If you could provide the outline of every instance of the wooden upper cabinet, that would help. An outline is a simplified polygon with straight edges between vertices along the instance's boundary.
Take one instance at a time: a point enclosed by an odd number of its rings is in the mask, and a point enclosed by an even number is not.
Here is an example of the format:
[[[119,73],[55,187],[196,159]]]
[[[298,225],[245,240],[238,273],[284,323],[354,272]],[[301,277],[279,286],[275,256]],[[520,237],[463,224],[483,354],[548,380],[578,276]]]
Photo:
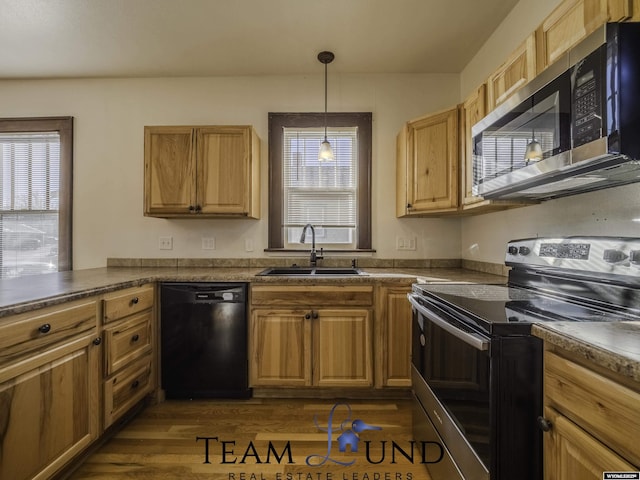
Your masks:
[[[145,127],[145,215],[153,215],[187,213],[196,205],[195,174],[194,129],[190,127]]]
[[[199,204],[203,214],[223,214],[252,216],[256,219],[259,215],[259,168],[259,142],[252,129],[243,127],[213,127],[198,129],[196,142],[198,147],[197,156],[200,161],[196,185],[201,198]]]
[[[487,98],[489,112],[497,106],[503,102],[511,95],[534,78],[536,74],[536,39],[535,34],[531,34],[510,56],[494,73],[489,76],[487,83]]]
[[[205,126],[199,127],[187,126],[145,127],[145,215],[164,217],[189,215],[212,216],[231,216],[259,218],[259,139],[251,126]]]
[[[397,217],[457,212],[458,208],[458,111],[457,107],[408,122],[398,136],[396,173],[397,177]]]
[[[483,84],[471,93],[464,102],[460,111],[460,128],[461,132],[460,139],[461,173],[462,205],[468,205],[473,204],[484,200],[479,196],[474,196],[472,191],[473,183],[473,140],[471,132],[473,126],[481,120],[487,114],[486,103],[486,86]]]
[[[606,22],[618,22],[633,19],[634,6],[632,1],[628,0],[565,0],[547,17],[536,32],[537,54],[537,71],[540,72],[553,63],[567,51]]]

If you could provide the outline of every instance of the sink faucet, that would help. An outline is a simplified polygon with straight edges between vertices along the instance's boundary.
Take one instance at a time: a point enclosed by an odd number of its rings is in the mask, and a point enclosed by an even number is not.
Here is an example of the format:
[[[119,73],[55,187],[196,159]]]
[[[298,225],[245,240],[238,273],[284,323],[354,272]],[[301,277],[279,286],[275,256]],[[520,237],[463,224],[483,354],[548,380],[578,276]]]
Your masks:
[[[305,243],[306,233],[307,229],[310,228],[312,235],[312,246],[310,254],[310,265],[314,267],[317,265],[317,259],[323,259],[323,248],[320,249],[320,255],[316,254],[315,237],[315,230],[313,226],[309,223],[303,227],[302,233],[300,239],[300,243]]]

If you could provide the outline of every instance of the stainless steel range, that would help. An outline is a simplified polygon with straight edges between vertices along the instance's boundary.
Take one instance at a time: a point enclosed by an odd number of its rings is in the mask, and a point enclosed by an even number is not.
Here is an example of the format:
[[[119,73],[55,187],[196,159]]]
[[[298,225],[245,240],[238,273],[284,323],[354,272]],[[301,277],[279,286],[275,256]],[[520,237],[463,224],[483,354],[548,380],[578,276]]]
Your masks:
[[[445,447],[442,460],[427,464],[433,480],[513,480],[542,480],[542,437],[536,421],[542,412],[542,342],[530,334],[532,323],[560,321],[612,321],[640,319],[640,238],[587,237],[515,239],[508,244],[505,264],[511,267],[507,285],[439,284],[414,284],[409,299],[413,308],[413,342],[414,438],[419,441],[438,442]]]

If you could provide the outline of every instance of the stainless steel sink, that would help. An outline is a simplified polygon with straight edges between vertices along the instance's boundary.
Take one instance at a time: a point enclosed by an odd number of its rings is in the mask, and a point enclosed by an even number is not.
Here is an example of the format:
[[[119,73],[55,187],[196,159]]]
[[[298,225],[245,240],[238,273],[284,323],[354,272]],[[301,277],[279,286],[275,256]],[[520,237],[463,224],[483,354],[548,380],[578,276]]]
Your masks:
[[[310,275],[321,276],[323,275],[336,276],[345,275],[343,276],[365,275],[362,271],[357,268],[347,267],[301,267],[293,266],[291,267],[274,267],[268,268],[257,274],[260,276],[299,276]]]

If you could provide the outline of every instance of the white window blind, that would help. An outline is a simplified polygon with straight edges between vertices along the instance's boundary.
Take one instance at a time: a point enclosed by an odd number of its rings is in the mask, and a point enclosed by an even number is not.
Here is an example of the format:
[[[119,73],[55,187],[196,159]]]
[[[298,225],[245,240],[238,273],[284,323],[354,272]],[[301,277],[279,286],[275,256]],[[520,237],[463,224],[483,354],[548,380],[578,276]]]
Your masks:
[[[37,133],[0,133],[0,213],[1,237],[0,276],[5,277],[56,271],[58,267],[58,221],[60,198],[60,137],[57,132]]]
[[[489,179],[511,172],[529,165],[525,157],[525,153],[527,146],[532,140],[532,132],[507,131],[501,130],[497,132],[483,136],[482,141],[482,163],[478,178]],[[541,145],[544,157],[548,156],[553,150],[557,141],[553,132],[543,131],[539,131],[535,133],[535,138]]]
[[[357,158],[357,127],[341,128],[330,128],[326,134],[333,149],[335,161],[318,161],[318,152],[324,137],[324,128],[295,128],[285,127],[283,134],[284,143],[283,154],[284,224],[288,243],[298,243],[302,227],[308,223],[312,224],[316,229],[316,239],[318,243],[333,244],[353,244],[355,231],[357,224]]]

